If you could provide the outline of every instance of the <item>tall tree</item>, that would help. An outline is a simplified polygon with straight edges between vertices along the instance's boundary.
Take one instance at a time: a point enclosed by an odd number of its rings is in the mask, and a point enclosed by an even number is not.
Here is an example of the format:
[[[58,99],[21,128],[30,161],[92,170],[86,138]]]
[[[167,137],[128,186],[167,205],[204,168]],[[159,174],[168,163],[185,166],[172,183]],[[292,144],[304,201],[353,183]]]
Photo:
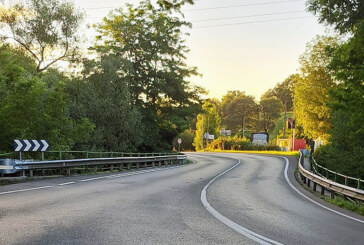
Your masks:
[[[350,0],[346,1],[332,0],[318,1],[320,0],[311,0],[307,2],[308,10],[319,16],[319,20],[323,23],[333,26],[343,37],[345,41],[338,45],[328,48],[333,58],[328,66],[338,84],[337,88],[331,91],[330,96],[333,102],[329,105],[332,111],[332,125],[331,136],[329,140],[331,144],[322,150],[327,151],[326,163],[329,167],[342,173],[364,178],[364,147],[362,143],[364,136],[364,74],[364,2],[360,0]]]
[[[79,27],[82,22],[84,14],[75,8],[74,3],[57,0],[28,0],[24,2],[18,1],[14,2],[7,8],[0,6],[0,38],[6,41],[15,42],[21,48],[26,51],[29,55],[36,63],[36,72],[42,72],[55,63],[61,60],[72,60],[79,53],[79,38],[77,34]]]
[[[85,117],[74,120],[69,117],[68,107],[69,97],[65,90],[65,85],[68,81],[68,79],[55,71],[49,70],[47,73],[34,75],[36,64],[23,53],[19,50],[15,50],[6,45],[0,47],[0,132],[0,150],[11,150],[12,141],[17,138],[24,138],[47,139],[50,143],[52,149],[70,149],[79,142],[88,140],[94,126]]]
[[[307,2],[308,10],[318,16],[320,23],[331,25],[337,30],[341,33],[346,33],[354,31],[358,26],[359,23],[363,21],[364,11],[364,2],[361,0],[308,0]]]
[[[87,116],[96,127],[92,135],[91,141],[82,147],[111,151],[136,151],[141,144],[144,131],[144,127],[141,114],[136,106],[132,104],[130,94],[122,78],[117,72],[122,61],[116,56],[109,56],[104,56],[98,61],[92,60],[84,63],[84,77],[80,79],[74,79],[68,86],[68,92],[71,98],[70,107],[69,105],[72,118],[79,119]]]
[[[221,126],[221,120],[215,105],[208,101],[205,101],[205,102],[202,107],[203,113],[198,114],[197,119],[196,128],[196,132],[194,140],[194,144],[193,144],[196,150],[202,150],[204,147],[204,142],[203,144],[204,139],[204,135],[205,133],[209,133],[210,135],[214,135],[216,139],[217,138],[219,134],[220,124]]]
[[[140,1],[138,6],[127,4],[126,8],[116,10],[95,27],[100,34],[97,38],[99,40],[93,49],[102,56],[113,54],[123,61],[118,63],[119,65],[117,72],[123,80],[130,93],[133,102],[139,109],[143,116],[143,120],[149,122],[145,130],[144,150],[155,150],[156,142],[164,142],[159,148],[172,145],[173,138],[184,129],[182,121],[186,121],[189,116],[198,114],[190,108],[198,108],[200,101],[199,95],[201,89],[191,85],[189,80],[193,76],[198,75],[196,67],[188,67],[185,62],[185,55],[189,51],[185,43],[185,34],[182,28],[191,27],[189,23],[182,20],[176,12],[184,1],[159,1],[155,5],[149,0]],[[171,7],[170,3],[176,5]]]
[[[222,100],[222,104],[221,108],[223,117],[223,125],[233,130],[237,130],[241,128],[243,133],[243,137],[245,137],[246,126],[252,126],[253,120],[258,114],[258,107],[253,96],[246,95],[245,92],[237,91],[228,91],[228,93],[224,96]]]
[[[308,43],[305,53],[300,58],[301,69],[302,77],[295,83],[294,92],[294,114],[297,121],[297,124],[303,127],[305,135],[310,138],[316,138],[320,137],[322,140],[327,141],[329,134],[329,130],[331,126],[330,121],[330,109],[328,108],[329,96],[328,90],[336,86],[327,67],[331,59],[328,55],[326,49],[330,45],[336,45],[337,39],[332,37],[318,36],[314,40]]]
[[[293,107],[293,87],[299,76],[296,74],[292,74],[281,83],[278,83],[274,88],[267,91],[262,97],[263,98],[275,97],[279,99],[282,103],[284,107],[284,118],[283,137],[286,138],[287,118],[287,113],[288,111],[292,111]]]
[[[260,118],[259,120],[265,133],[266,131],[267,133],[273,129],[275,120],[279,118],[282,110],[283,106],[281,101],[275,97],[270,97],[268,98],[261,98],[259,105],[260,109]]]

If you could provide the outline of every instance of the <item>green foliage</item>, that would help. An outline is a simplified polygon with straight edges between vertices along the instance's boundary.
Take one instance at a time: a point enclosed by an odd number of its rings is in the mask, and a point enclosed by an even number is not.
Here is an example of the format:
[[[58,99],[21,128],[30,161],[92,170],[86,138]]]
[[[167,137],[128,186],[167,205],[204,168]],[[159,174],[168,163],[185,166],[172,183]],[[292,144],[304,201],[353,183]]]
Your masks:
[[[202,141],[206,141],[203,137],[205,133],[209,133],[210,135],[214,135],[216,139],[217,138],[219,134],[219,132],[221,121],[220,117],[216,109],[216,106],[208,101],[205,101],[205,102],[202,107],[203,113],[198,114],[197,118],[196,127],[196,132],[194,140],[194,144],[193,144],[196,150],[200,150],[204,148],[203,145]]]
[[[302,126],[305,136],[312,138],[321,138],[322,140],[327,141],[329,134],[329,130],[331,126],[330,121],[330,110],[327,105],[330,100],[328,92],[330,89],[335,87],[334,81],[327,67],[330,62],[330,58],[326,51],[328,46],[333,46],[337,44],[336,38],[330,37],[319,36],[308,44],[305,52],[300,59],[302,76],[296,82],[294,88],[294,114],[298,125]]]
[[[277,84],[273,89],[269,89],[266,93],[264,93],[261,99],[266,98],[275,97],[279,99],[282,103],[286,112],[292,110],[293,108],[293,89],[294,85],[298,78],[298,74],[292,74],[286,79],[282,82]]]
[[[100,61],[93,61],[85,62],[85,77],[80,80],[74,79],[68,86],[68,92],[71,98],[70,105],[70,112],[73,118],[80,120],[86,117],[96,126],[91,139],[87,144],[79,145],[78,149],[94,149],[110,151],[136,151],[137,147],[141,145],[142,137],[144,131],[144,127],[142,123],[142,117],[138,109],[132,103],[129,92],[125,84],[124,80],[117,75],[117,71],[120,60],[114,56],[103,56]]]
[[[358,206],[358,205],[341,197],[336,197],[335,199],[327,198],[325,198],[327,201],[342,208],[358,213],[364,216],[364,206],[362,205]]]
[[[0,38],[11,42],[15,41],[21,49],[28,53],[31,58],[36,62],[36,71],[39,72],[43,71],[58,61],[63,60],[73,60],[79,51],[79,40],[77,33],[79,27],[83,20],[83,14],[74,7],[74,3],[56,0],[28,0],[24,2],[16,2],[7,9],[0,9],[0,24]],[[7,35],[11,32],[11,36]]]
[[[245,138],[239,137],[220,137],[220,138],[213,140],[208,146],[207,150],[236,150],[267,151],[279,151],[280,149],[279,147],[272,145],[255,145],[249,140]]]
[[[262,128],[264,132],[268,132],[267,133],[272,131],[275,125],[275,120],[280,117],[280,114],[283,108],[282,102],[278,99],[275,97],[271,97],[267,98],[261,98],[259,106],[260,108],[260,116],[259,121],[256,123],[259,124],[259,130],[256,131],[261,131],[260,127],[261,128]]]
[[[193,144],[195,136],[195,134],[192,130],[188,129],[186,129],[186,130],[178,135],[173,142],[174,142],[174,147],[177,151],[178,149],[178,144],[177,140],[179,137],[182,141],[181,146],[181,151],[194,151],[195,149],[195,148]]]
[[[137,7],[127,4],[125,9],[118,9],[113,12],[99,24],[94,27],[101,34],[97,37],[98,42],[93,49],[98,53],[100,57],[111,55],[117,59],[117,65],[115,71],[118,77],[123,81],[130,96],[132,104],[136,105],[142,116],[142,121],[147,122],[144,126],[144,136],[140,150],[153,151],[158,149],[171,148],[172,140],[181,132],[190,126],[189,123],[199,112],[201,100],[199,95],[204,92],[201,88],[192,86],[189,81],[190,77],[198,75],[196,67],[188,67],[185,62],[185,56],[188,51],[184,38],[187,34],[183,33],[182,29],[191,25],[187,22],[181,20],[175,12],[186,2],[191,3],[193,1],[158,1],[157,5],[147,0],[141,2]]]
[[[332,120],[332,128],[330,132],[329,144],[317,153],[319,159],[330,168],[334,168],[334,170],[345,174],[364,178],[364,146],[362,142],[364,135],[364,54],[364,2],[358,0],[342,1],[333,0],[319,1],[313,0],[308,2],[309,10],[318,15],[321,21],[327,24],[333,25],[338,32],[345,35],[343,39],[347,40],[337,45],[332,45],[328,49],[331,60],[327,67],[335,79],[338,86],[330,90],[330,97],[331,101],[330,105]]]
[[[245,92],[237,91],[229,91],[222,99],[221,108],[222,120],[222,124],[226,129],[230,129],[234,132],[238,132],[241,128],[243,132],[243,137],[245,137],[245,131],[246,127],[253,129],[255,123],[255,119],[257,116],[259,109],[258,105],[255,102],[255,98],[252,96],[246,95]]]
[[[363,20],[364,12],[364,2],[361,0],[308,0],[307,2],[308,10],[312,12],[319,17],[319,21],[326,24],[333,25],[336,29],[342,33],[346,33],[352,31],[355,27],[357,23]]]
[[[18,138],[27,139],[46,139],[50,142],[52,149],[70,149],[74,144],[80,140],[87,140],[89,137],[89,131],[92,131],[93,126],[85,117],[77,121],[70,119],[67,108],[68,104],[68,96],[65,91],[65,82],[60,79],[52,80],[48,78],[49,84],[45,83],[40,75],[33,75],[35,64],[31,62],[27,65],[23,65],[25,60],[29,60],[25,55],[16,50],[11,49],[9,46],[0,46],[0,53],[0,131],[2,132],[0,136],[0,145],[2,150],[7,151],[12,150],[12,144],[13,140]],[[58,74],[50,77],[63,77]],[[54,70],[49,72],[55,73]]]

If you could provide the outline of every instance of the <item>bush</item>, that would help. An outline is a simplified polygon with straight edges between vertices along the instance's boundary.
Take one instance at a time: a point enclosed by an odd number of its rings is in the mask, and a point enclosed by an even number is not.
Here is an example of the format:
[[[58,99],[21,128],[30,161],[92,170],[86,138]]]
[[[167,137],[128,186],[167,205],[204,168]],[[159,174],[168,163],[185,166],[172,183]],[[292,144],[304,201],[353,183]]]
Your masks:
[[[224,138],[220,137],[220,138],[214,140],[210,143],[206,149],[209,150],[241,150],[262,151],[278,151],[281,149],[277,146],[273,145],[266,144],[268,145],[255,145],[249,140],[245,138],[237,137],[232,137]]]

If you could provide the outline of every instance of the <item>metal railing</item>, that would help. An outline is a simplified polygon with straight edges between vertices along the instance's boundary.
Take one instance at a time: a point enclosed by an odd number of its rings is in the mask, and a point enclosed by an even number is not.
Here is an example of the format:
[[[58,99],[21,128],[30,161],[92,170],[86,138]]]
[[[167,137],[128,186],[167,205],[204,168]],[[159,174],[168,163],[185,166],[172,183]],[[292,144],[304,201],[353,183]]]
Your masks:
[[[321,186],[321,195],[324,195],[325,190],[329,190],[331,193],[331,197],[334,198],[336,192],[346,197],[350,197],[364,202],[364,190],[339,183],[327,178],[320,174],[320,175],[316,174],[318,167],[319,166],[326,171],[326,169],[316,163],[313,169],[316,168],[316,170],[312,170],[315,172],[311,172],[303,167],[304,156],[300,150],[300,155],[298,167],[303,183],[307,184],[308,188],[313,182],[313,191],[316,191],[316,187],[317,185]],[[361,180],[359,179],[351,178],[355,180],[359,180],[357,187],[360,187]],[[338,172],[335,177],[339,176]],[[339,174],[342,176],[347,177],[347,176]],[[331,171],[332,174],[336,172]]]
[[[117,170],[121,171],[124,169],[128,169],[144,167],[151,167],[176,164],[185,164],[187,157],[186,155],[178,153],[132,153],[110,152],[98,152],[76,151],[59,151],[53,152],[58,154],[59,159],[55,160],[36,161],[32,160],[27,160],[23,161],[11,159],[3,159],[4,168],[0,172],[8,174],[14,173],[22,171],[24,176],[28,171],[29,176],[33,176],[33,171],[40,170],[47,170],[58,169],[65,170],[67,175],[71,175],[71,169],[80,167],[84,168],[93,167],[95,172],[100,169],[107,169],[112,171]],[[81,153],[85,157],[76,159],[62,159],[64,153],[69,154]],[[96,157],[91,158],[92,154]],[[74,154],[73,158],[77,156]],[[2,164],[0,160],[0,166]]]
[[[346,186],[349,186],[354,188],[361,189],[364,187],[364,180],[359,179],[361,178],[356,178],[338,173],[338,172],[333,171],[318,164],[317,163],[313,156],[311,158],[311,168],[315,174],[316,174],[322,177],[330,180],[336,183],[342,184]]]

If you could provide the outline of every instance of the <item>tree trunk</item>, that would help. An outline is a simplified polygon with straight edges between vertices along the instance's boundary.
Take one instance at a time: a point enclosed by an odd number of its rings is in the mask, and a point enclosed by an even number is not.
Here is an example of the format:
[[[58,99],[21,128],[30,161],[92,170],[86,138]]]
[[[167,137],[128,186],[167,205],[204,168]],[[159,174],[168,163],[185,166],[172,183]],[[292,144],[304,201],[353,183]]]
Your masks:
[[[242,128],[243,130],[243,138],[245,138],[245,116],[243,116]]]

